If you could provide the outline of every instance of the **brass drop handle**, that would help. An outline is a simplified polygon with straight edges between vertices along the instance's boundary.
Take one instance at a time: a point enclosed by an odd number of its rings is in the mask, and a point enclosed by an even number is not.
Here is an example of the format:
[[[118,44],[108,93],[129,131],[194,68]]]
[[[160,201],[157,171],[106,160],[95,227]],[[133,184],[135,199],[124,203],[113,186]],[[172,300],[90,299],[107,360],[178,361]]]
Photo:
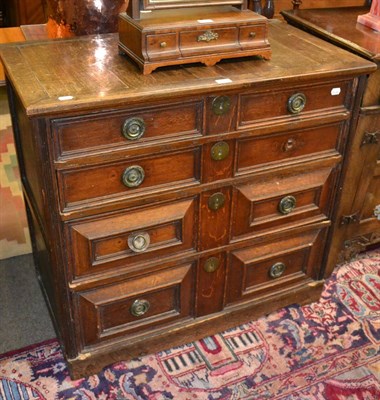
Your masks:
[[[249,35],[250,38],[255,38],[256,36],[256,32],[250,32]]]
[[[282,276],[285,271],[286,267],[285,263],[279,262],[272,265],[269,270],[269,276],[272,278],[278,278]]]
[[[219,259],[216,257],[209,257],[211,258],[207,259],[203,267],[206,272],[208,273],[212,273],[216,271],[219,267],[220,263]]]
[[[212,195],[211,195],[208,201],[208,206],[210,210],[216,211],[220,209],[224,206],[225,202],[225,197],[223,193],[219,192]]]
[[[230,97],[226,96],[218,96],[213,99],[212,104],[212,110],[215,115],[223,115],[227,113],[230,109],[231,105],[231,101]]]
[[[294,196],[288,195],[290,196],[285,196],[285,197],[281,199],[278,205],[278,209],[280,213],[286,215],[290,213],[295,209],[296,205],[296,199]]]
[[[160,43],[160,47],[162,48],[166,48],[167,47],[167,43],[164,41]]]
[[[145,131],[145,123],[143,119],[138,117],[134,117],[126,120],[123,124],[122,129],[122,133],[125,138],[129,140],[136,140],[140,138],[144,135]]]
[[[129,235],[128,240],[128,245],[131,250],[136,253],[143,252],[149,247],[150,243],[150,236],[148,232],[138,232],[140,233],[136,233]]]
[[[143,181],[145,177],[145,173],[143,168],[140,166],[136,165],[126,168],[122,176],[122,181],[124,185],[130,188],[134,188],[139,186]]]
[[[214,144],[211,149],[211,158],[216,161],[220,161],[225,159],[228,157],[229,153],[229,147],[228,143],[222,141]]]
[[[289,98],[287,102],[287,107],[288,111],[292,114],[297,114],[299,113],[305,108],[306,104],[306,96],[302,93],[296,93]]]
[[[130,308],[130,312],[133,316],[140,317],[147,313],[150,308],[150,302],[144,299],[136,299],[133,303]]]

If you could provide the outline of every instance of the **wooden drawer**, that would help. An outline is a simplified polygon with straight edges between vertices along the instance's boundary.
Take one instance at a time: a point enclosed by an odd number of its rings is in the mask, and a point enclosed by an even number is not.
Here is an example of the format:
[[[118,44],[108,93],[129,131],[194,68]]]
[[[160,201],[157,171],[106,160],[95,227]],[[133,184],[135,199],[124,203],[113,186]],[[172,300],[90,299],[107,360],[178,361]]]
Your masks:
[[[297,224],[303,224],[328,219],[332,205],[332,196],[337,170],[334,166],[317,169],[280,175],[255,177],[248,183],[234,187],[231,235],[233,240],[238,240],[257,235],[276,229],[284,229]]]
[[[262,25],[257,24],[254,26],[240,26],[239,31],[239,42],[243,49],[247,47],[251,49],[252,45],[259,47],[261,43],[264,46],[268,45],[267,39],[267,25],[262,24]]]
[[[180,49],[182,56],[188,56],[200,54],[204,54],[223,51],[226,52],[239,48],[239,31],[238,27],[227,27],[225,28],[220,28],[203,30],[185,31],[180,32]]]
[[[145,261],[156,261],[161,258],[175,255],[181,252],[196,250],[197,200],[192,198],[151,207],[144,207],[137,210],[104,216],[87,221],[71,223],[67,225],[67,234],[73,250],[72,272],[74,278],[116,268],[141,269],[141,263]]]
[[[82,341],[82,347],[95,344],[104,340],[136,333],[142,335],[162,326],[167,328],[171,324],[181,320],[193,318],[194,301],[193,297],[194,277],[194,264],[185,264],[180,266],[137,278],[75,294],[77,309],[77,323]]]
[[[254,172],[262,169],[266,167],[269,168],[292,163],[299,163],[312,158],[324,157],[339,154],[341,145],[341,135],[343,131],[344,123],[338,123],[336,124],[299,130],[295,130],[244,139],[237,140],[236,169],[235,175],[239,175]]]
[[[167,33],[169,34],[164,34],[146,35],[146,43],[147,53],[149,60],[153,61],[154,60],[177,58],[180,54],[177,41],[177,33]]]
[[[351,99],[351,81],[344,81],[342,82],[334,82],[315,85],[309,84],[309,85],[294,87],[282,90],[275,90],[268,92],[262,92],[243,94],[240,99],[241,105],[241,109],[238,122],[238,126],[242,128],[252,125],[256,126],[260,123],[271,124],[290,121],[300,117],[309,117],[317,115],[322,116],[329,112],[345,112],[349,106],[349,102]]]
[[[287,233],[283,238],[257,245],[233,251],[230,255],[228,266],[227,289],[227,304],[249,299],[267,294],[274,295],[279,295],[282,290],[287,290],[293,286],[317,279],[320,262],[323,252],[323,243],[326,233],[326,229],[316,229],[296,234]]]
[[[56,159],[71,157],[89,153],[94,153],[117,147],[124,147],[139,146],[167,141],[173,137],[182,138],[202,135],[202,102],[186,102],[176,103],[159,107],[131,110],[127,112],[90,115],[70,118],[54,119],[51,124]]]
[[[60,190],[62,210],[78,207],[92,203],[126,197],[131,197],[157,193],[157,191],[167,191],[184,186],[199,184],[200,176],[200,148],[194,148],[187,150],[149,158],[147,157],[103,165],[98,165],[85,168],[57,171]]]

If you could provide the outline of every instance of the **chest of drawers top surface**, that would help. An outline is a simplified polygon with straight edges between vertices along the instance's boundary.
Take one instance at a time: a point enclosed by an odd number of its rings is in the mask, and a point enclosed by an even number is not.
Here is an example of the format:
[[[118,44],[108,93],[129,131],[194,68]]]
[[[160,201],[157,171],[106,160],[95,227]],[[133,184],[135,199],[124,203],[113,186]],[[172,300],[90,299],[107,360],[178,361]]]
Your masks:
[[[213,67],[205,67],[197,64],[186,67],[171,67],[158,70],[150,76],[143,76],[136,66],[125,57],[118,54],[118,38],[115,34],[85,37],[70,40],[23,43],[2,48],[0,54],[8,76],[29,116],[50,115],[72,111],[101,109],[107,107],[121,107],[127,104],[178,97],[186,94],[217,93],[227,90],[254,87],[276,82],[300,82],[305,80],[344,76],[373,70],[374,66],[370,63],[278,21],[273,21],[270,25],[270,41],[273,53],[272,59],[268,61],[255,58],[221,62]]]

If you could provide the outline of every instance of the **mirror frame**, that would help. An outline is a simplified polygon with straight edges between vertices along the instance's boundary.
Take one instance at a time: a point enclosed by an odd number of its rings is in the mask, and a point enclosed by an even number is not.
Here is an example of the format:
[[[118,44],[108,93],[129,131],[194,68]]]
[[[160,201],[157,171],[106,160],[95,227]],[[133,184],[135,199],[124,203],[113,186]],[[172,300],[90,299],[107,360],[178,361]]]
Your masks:
[[[242,10],[247,9],[248,0],[181,0],[129,0],[129,2],[127,10],[127,14],[132,18],[138,20],[140,19],[140,11],[147,11],[159,9],[184,8],[193,7],[209,6],[226,5],[232,5],[236,6]]]

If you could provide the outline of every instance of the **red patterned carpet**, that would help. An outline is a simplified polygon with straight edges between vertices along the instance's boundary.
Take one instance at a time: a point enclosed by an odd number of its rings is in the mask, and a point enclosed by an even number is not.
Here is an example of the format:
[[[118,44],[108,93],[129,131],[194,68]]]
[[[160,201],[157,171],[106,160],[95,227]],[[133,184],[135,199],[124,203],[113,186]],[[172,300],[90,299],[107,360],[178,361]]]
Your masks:
[[[202,340],[128,362],[123,362],[107,367],[98,375],[76,381],[70,380],[59,346],[55,340],[43,343],[14,353],[0,356],[0,400],[52,399],[151,400],[230,400],[234,399],[335,400],[380,400],[380,249],[360,256],[356,261],[338,267],[326,283],[320,302],[302,307],[295,305],[280,310],[268,316]]]

